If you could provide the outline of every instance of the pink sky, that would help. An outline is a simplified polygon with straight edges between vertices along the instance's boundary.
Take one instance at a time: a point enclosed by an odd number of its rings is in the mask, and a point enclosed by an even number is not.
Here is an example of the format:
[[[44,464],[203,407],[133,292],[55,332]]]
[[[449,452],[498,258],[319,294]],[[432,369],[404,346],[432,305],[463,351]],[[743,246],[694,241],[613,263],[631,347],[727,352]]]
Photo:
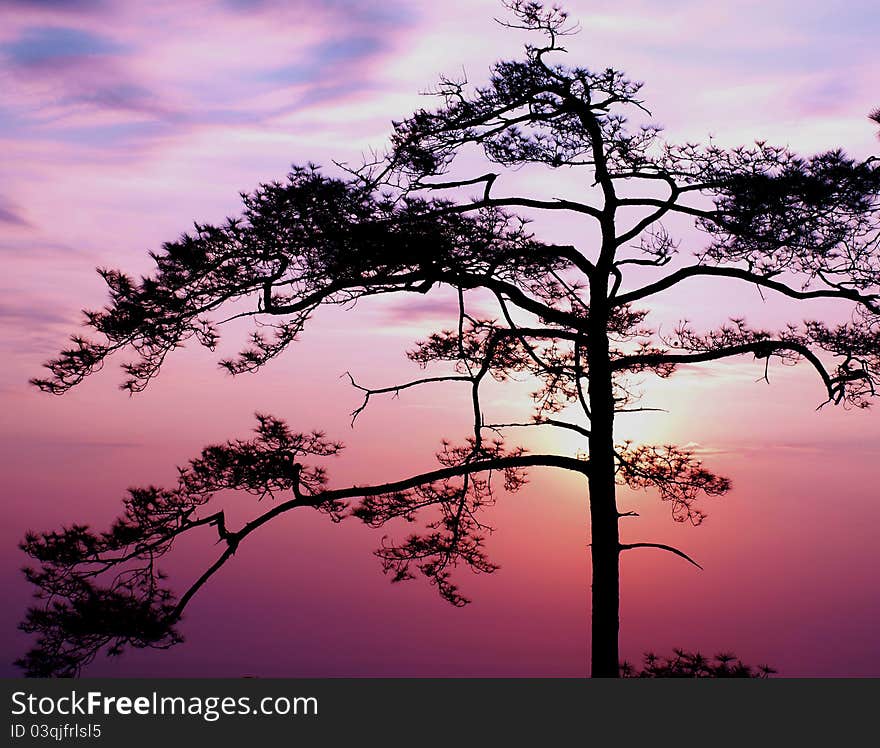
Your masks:
[[[403,381],[419,370],[403,356],[416,338],[451,321],[443,297],[420,304],[364,302],[355,312],[325,311],[286,356],[255,377],[228,379],[202,350],[180,351],[148,391],[129,399],[113,366],[61,399],[41,394],[25,384],[79,323],[79,308],[101,306],[105,291],[93,268],[104,263],[138,273],[149,268],[146,252],[199,222],[216,221],[238,211],[238,192],[283,175],[291,162],[357,161],[369,147],[382,148],[392,120],[409,114],[442,71],[481,83],[495,59],[516,55],[523,37],[497,28],[495,0],[441,3],[297,2],[0,2],[0,219],[3,476],[7,518],[0,529],[2,672],[26,644],[15,628],[29,600],[16,544],[28,528],[46,529],[75,521],[109,524],[128,485],[165,482],[206,443],[248,434],[256,409],[286,418],[298,430],[321,428],[349,445],[330,475],[337,485],[385,480],[428,468],[441,438],[467,434],[468,394],[452,385],[374,403],[351,431],[348,414],[360,400],[339,374],[349,369],[365,384]],[[699,529],[675,524],[655,495],[624,494],[620,504],[643,514],[623,527],[625,541],[667,542],[683,548],[706,568],[701,572],[666,553],[632,552],[623,557],[622,647],[626,657],[678,647],[734,651],[749,662],[769,662],[786,675],[880,675],[877,472],[880,426],[874,411],[813,410],[823,395],[809,369],[776,367],[767,386],[758,363],[742,360],[644,384],[647,402],[670,412],[620,417],[620,438],[699,445],[709,465],[733,478],[734,491],[704,504],[710,518]],[[142,652],[93,666],[90,675],[584,675],[588,660],[588,537],[585,487],[574,478],[533,471],[530,487],[495,507],[489,550],[502,569],[492,576],[460,576],[472,606],[454,610],[421,582],[390,586],[371,554],[381,535],[351,521],[333,527],[323,517],[295,513],[261,531],[194,602],[182,628],[189,641],[170,653]],[[876,107],[876,40],[880,34],[880,9],[866,0],[835,8],[821,2],[617,2],[567,2],[584,31],[566,42],[572,62],[598,68],[613,65],[646,82],[645,101],[671,141],[714,138],[727,146],[762,138],[809,152],[837,147],[865,157],[878,146],[867,112]],[[709,283],[658,300],[657,319],[673,323],[684,316],[707,326],[738,313],[761,325],[816,314]],[[170,564],[181,589],[214,548],[182,545]],[[490,402],[495,413],[526,413],[528,382],[494,390]],[[524,171],[507,182],[558,195],[576,184],[548,182]],[[578,443],[544,437],[527,443],[574,454]],[[566,235],[567,223],[539,226],[549,240]],[[699,235],[684,233],[683,253],[698,248]],[[221,356],[240,342],[231,333]]]

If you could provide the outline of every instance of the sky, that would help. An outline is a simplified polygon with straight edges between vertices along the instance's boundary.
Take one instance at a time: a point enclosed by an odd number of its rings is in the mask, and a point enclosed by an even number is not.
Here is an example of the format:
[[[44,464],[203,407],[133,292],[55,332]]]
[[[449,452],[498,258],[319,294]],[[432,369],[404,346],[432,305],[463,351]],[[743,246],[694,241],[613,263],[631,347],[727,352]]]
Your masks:
[[[453,384],[375,402],[351,429],[349,413],[360,401],[341,373],[376,386],[404,380],[419,371],[404,355],[415,339],[451,322],[448,298],[431,296],[416,306],[399,301],[323,311],[288,354],[255,376],[230,379],[216,368],[216,358],[237,349],[234,333],[217,356],[194,348],[178,352],[147,391],[132,398],[119,390],[120,374],[113,365],[62,398],[41,394],[26,383],[80,325],[81,309],[101,306],[106,296],[96,265],[148,272],[148,252],[199,222],[219,221],[239,210],[239,192],[284,175],[290,163],[354,163],[385,143],[391,124],[425,103],[422,95],[444,73],[483,82],[494,60],[517,56],[525,37],[492,21],[503,12],[494,0],[431,3],[388,0],[143,2],[0,0],[0,356],[0,430],[5,519],[0,530],[0,673],[13,674],[11,662],[27,644],[16,628],[31,595],[18,570],[25,560],[16,545],[26,531],[76,522],[109,525],[127,486],[166,482],[205,444],[248,434],[255,410],[278,414],[300,431],[319,427],[348,446],[330,475],[335,485],[386,480],[430,468],[441,438],[467,435],[468,396]],[[641,512],[623,526],[624,540],[674,543],[701,562],[704,571],[652,550],[623,554],[621,646],[626,658],[674,647],[735,652],[748,662],[768,662],[785,675],[880,675],[878,562],[880,424],[874,411],[815,410],[822,388],[807,368],[776,368],[767,384],[756,361],[736,360],[642,385],[647,403],[669,411],[620,417],[618,435],[638,441],[690,444],[734,483],[730,495],[703,502],[709,518],[699,529],[674,523],[656,495],[621,493],[621,507]],[[494,507],[489,552],[502,568],[493,575],[459,577],[472,605],[454,610],[421,581],[390,585],[371,554],[381,535],[352,521],[333,526],[319,515],[293,513],[263,529],[192,603],[182,628],[188,641],[171,652],[137,652],[95,663],[88,674],[130,676],[585,675],[588,666],[589,542],[586,487],[573,477],[533,470],[529,487]],[[839,147],[863,157],[879,147],[867,113],[877,107],[876,56],[880,9],[870,0],[727,2],[578,2],[566,4],[583,31],[565,41],[573,64],[619,67],[644,83],[645,104],[671,141],[714,140],[732,146],[761,138],[809,153]],[[695,283],[684,296],[658,298],[657,319],[715,324],[736,313],[764,325],[805,313],[748,292]],[[168,565],[181,590],[215,550],[202,538],[177,548]],[[523,414],[528,381],[491,391],[492,412]],[[524,172],[510,181],[553,195],[579,186]],[[581,445],[567,437],[531,437],[530,446],[576,454]],[[555,222],[537,226],[553,241],[572,227]],[[683,239],[697,251],[700,236],[682,229]],[[240,497],[234,511],[256,510]]]

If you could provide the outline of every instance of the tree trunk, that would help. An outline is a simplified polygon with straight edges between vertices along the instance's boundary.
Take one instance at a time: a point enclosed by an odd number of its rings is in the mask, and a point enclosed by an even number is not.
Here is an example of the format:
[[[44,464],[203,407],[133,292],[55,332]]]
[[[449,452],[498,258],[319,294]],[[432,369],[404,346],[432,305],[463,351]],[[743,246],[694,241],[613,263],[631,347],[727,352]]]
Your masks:
[[[616,497],[613,426],[614,406],[607,325],[607,309],[604,303],[608,289],[593,287],[591,291],[590,321],[587,343],[590,419],[589,457],[590,461],[589,491],[591,530],[592,584],[592,677],[619,677],[618,635],[619,631],[619,519]]]

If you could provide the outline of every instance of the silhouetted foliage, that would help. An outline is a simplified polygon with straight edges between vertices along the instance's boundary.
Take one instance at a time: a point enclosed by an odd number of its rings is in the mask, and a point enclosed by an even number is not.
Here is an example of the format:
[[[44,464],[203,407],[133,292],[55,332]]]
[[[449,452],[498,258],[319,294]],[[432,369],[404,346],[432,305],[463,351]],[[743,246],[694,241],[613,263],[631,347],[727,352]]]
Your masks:
[[[697,652],[690,652],[680,649],[675,649],[670,657],[660,657],[652,653],[645,653],[642,666],[638,668],[627,662],[623,662],[620,667],[620,676],[626,678],[766,678],[778,671],[766,665],[752,666],[745,664],[734,655],[729,653],[720,653],[709,659]]]
[[[485,508],[496,500],[496,475],[509,492],[524,486],[528,467],[547,466],[579,473],[588,483],[591,530],[593,675],[618,676],[619,554],[632,549],[657,548],[697,563],[681,550],[661,543],[621,541],[619,520],[637,513],[619,510],[616,486],[655,490],[678,522],[700,523],[706,517],[698,499],[725,494],[732,484],[703,465],[694,449],[617,440],[614,414],[641,410],[636,375],[670,377],[683,367],[746,355],[757,360],[766,377],[771,363],[807,363],[818,375],[828,403],[867,408],[880,380],[879,220],[880,167],[834,150],[807,158],[760,141],[749,147],[667,143],[656,125],[628,121],[647,116],[637,84],[618,71],[563,66],[547,59],[565,52],[559,40],[574,30],[563,10],[511,1],[512,26],[537,33],[542,43],[526,46],[523,60],[498,62],[484,87],[444,78],[433,93],[438,103],[394,123],[390,149],[354,169],[341,164],[333,177],[313,165],[293,167],[286,180],[262,185],[243,197],[243,214],[216,226],[204,224],[154,253],[155,271],[142,279],[103,268],[111,299],[103,309],[86,313],[86,323],[100,338],[77,337],[34,383],[47,392],[62,394],[125,350],[123,387],[133,393],[146,388],[171,351],[192,340],[213,350],[219,339],[221,308],[229,319],[253,318],[257,326],[239,356],[220,362],[232,376],[256,371],[290,347],[317,308],[388,294],[427,294],[441,287],[454,289],[459,301],[456,321],[415,344],[408,358],[437,372],[416,380],[369,388],[348,375],[364,401],[352,414],[353,423],[375,397],[442,382],[459,382],[469,390],[474,430],[457,444],[443,442],[434,471],[377,485],[331,488],[324,463],[342,448],[320,433],[296,433],[278,418],[259,416],[256,439],[210,447],[180,472],[177,487],[131,490],[121,519],[103,534],[78,525],[56,532],[28,535],[22,547],[40,566],[26,573],[41,597],[22,627],[38,636],[35,647],[20,663],[29,674],[74,675],[102,649],[173,645],[185,606],[252,531],[289,510],[310,506],[336,521],[352,516],[377,529],[398,518],[422,523],[421,530],[377,549],[381,565],[395,582],[422,576],[455,606],[467,603],[452,576],[457,566],[488,574],[497,568],[485,553]],[[842,323],[810,319],[775,330],[754,329],[743,317],[704,331],[683,320],[671,333],[659,333],[643,303],[694,278],[721,278],[794,300],[825,299],[840,305]],[[457,155],[480,150],[492,168],[533,165],[583,174],[581,200],[501,194],[505,170],[461,177]],[[168,588],[156,565],[181,534],[212,526],[222,554],[178,599]],[[535,380],[532,420],[508,423],[488,418],[480,396],[487,377],[503,382],[516,373]],[[598,228],[594,247],[544,243],[530,230],[528,215],[574,215]],[[562,429],[582,437],[589,459],[505,446],[504,436],[520,428]],[[229,489],[275,500],[238,529],[228,529],[224,513],[208,507],[216,493]],[[690,217],[708,241],[687,260],[662,219]],[[668,675],[696,664],[683,655],[672,661],[655,660],[645,671]],[[474,292],[494,302],[494,317],[473,313]]]

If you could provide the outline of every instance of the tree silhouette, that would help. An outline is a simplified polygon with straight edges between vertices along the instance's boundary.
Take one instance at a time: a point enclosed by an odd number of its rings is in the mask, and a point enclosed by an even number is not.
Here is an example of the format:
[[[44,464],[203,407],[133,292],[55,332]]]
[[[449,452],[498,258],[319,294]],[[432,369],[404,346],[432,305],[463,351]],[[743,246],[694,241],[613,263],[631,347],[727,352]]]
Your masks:
[[[19,664],[31,675],[75,675],[103,649],[115,654],[127,647],[167,647],[179,642],[178,624],[188,603],[255,530],[292,509],[311,506],[337,522],[350,516],[378,528],[397,518],[423,523],[423,530],[376,550],[384,571],[397,581],[423,576],[454,606],[468,603],[452,575],[457,566],[488,573],[496,568],[484,551],[484,509],[495,501],[498,478],[508,492],[523,486],[527,467],[553,467],[583,475],[589,499],[592,571],[592,675],[618,676],[619,560],[621,552],[648,547],[671,552],[696,565],[682,550],[658,543],[621,541],[617,497],[617,485],[656,491],[679,522],[701,523],[700,497],[724,495],[731,483],[712,472],[685,446],[636,444],[614,437],[615,413],[640,410],[633,375],[671,377],[680,367],[748,355],[762,364],[804,362],[817,372],[829,403],[866,408],[875,391],[880,363],[878,195],[880,168],[833,150],[808,158],[761,141],[749,147],[667,143],[652,124],[630,125],[628,117],[649,117],[639,97],[640,85],[613,68],[597,71],[559,64],[562,37],[575,31],[563,10],[515,0],[509,26],[537,33],[540,43],[526,46],[522,60],[497,62],[485,87],[443,77],[434,93],[439,103],[394,123],[389,150],[333,178],[312,165],[293,168],[285,180],[262,185],[243,197],[243,214],[220,225],[201,225],[155,254],[156,272],[139,280],[109,268],[100,271],[110,290],[110,304],[85,316],[99,340],[77,337],[34,383],[49,393],[64,394],[118,352],[132,353],[123,387],[133,393],[145,388],[170,352],[190,339],[213,350],[219,334],[212,317],[224,307],[259,324],[241,355],[221,363],[232,376],[255,371],[290,347],[317,308],[385,294],[427,294],[443,286],[458,293],[458,324],[418,342],[408,357],[438,374],[373,389],[351,379],[364,398],[352,421],[378,396],[441,382],[458,381],[470,389],[474,429],[462,443],[443,442],[437,470],[376,485],[331,488],[322,462],[343,447],[320,433],[297,433],[275,417],[259,415],[255,437],[208,447],[180,473],[176,487],[130,490],[122,516],[104,533],[77,524],[57,532],[27,534],[22,549],[38,563],[26,572],[40,598],[21,626],[39,638]],[[776,330],[755,329],[739,317],[708,331],[684,322],[665,335],[650,326],[648,301],[700,278],[721,278],[794,300],[825,299],[851,314],[844,324],[807,320]],[[211,526],[223,553],[179,598],[170,591],[157,565],[181,534]],[[580,200],[499,194],[508,171],[526,164],[583,174]],[[505,424],[486,418],[480,388],[489,378],[503,382],[517,373],[536,381],[532,421]],[[503,436],[518,428],[565,429],[582,438],[588,459],[507,448]],[[593,226],[598,238],[588,246],[542,242],[516,212],[572,216]],[[211,504],[214,494],[227,489],[276,498],[271,507],[235,530]],[[706,245],[686,260],[662,220],[683,215],[705,233]],[[664,676],[714,667],[683,653],[667,661],[647,661],[644,672]],[[501,170],[461,176],[457,155],[480,152]],[[472,314],[474,292],[493,299],[495,318]]]

